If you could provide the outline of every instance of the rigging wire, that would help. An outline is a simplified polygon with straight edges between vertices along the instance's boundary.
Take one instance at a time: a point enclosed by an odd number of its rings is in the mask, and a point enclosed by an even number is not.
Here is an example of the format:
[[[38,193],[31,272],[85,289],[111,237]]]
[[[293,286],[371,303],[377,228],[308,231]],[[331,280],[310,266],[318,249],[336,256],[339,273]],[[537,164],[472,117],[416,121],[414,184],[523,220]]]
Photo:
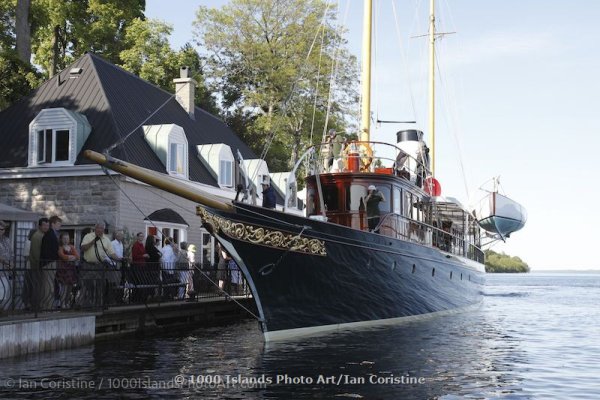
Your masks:
[[[322,29],[321,38],[321,46],[319,54],[318,68],[317,71],[317,78],[315,86],[315,91],[313,107],[310,135],[310,140],[309,142],[311,146],[313,143],[313,137],[316,117],[317,101],[319,92],[319,88],[321,75],[321,66],[325,36],[325,29]]]
[[[449,114],[444,113],[444,117],[453,137],[457,152],[459,165],[466,195],[468,199],[470,196],[466,171],[463,160],[461,142],[459,135],[459,115],[454,102],[450,102],[450,88],[447,84],[445,77],[442,73],[442,69],[440,67],[440,57],[436,57],[436,66],[438,73],[441,88],[445,99],[444,103]],[[451,114],[452,119],[447,115]]]
[[[219,285],[210,278],[207,273],[206,273],[194,264],[194,268],[202,274],[206,279],[223,293],[227,297],[225,298],[233,301],[239,306],[259,321],[263,322],[263,320],[242,304],[235,299],[232,295],[223,289],[219,287]],[[140,213],[144,218],[148,220],[151,225],[163,236],[162,232],[158,228],[154,223],[138,206],[122,187],[116,181],[106,168],[102,167],[106,175],[110,178],[113,183]],[[191,212],[173,201],[164,197],[156,192],[151,192],[156,195],[157,195],[165,200],[181,209],[182,209],[191,214]],[[149,310],[148,305],[144,303]],[[149,187],[145,188],[150,191]]]
[[[301,69],[298,77],[293,82],[289,93],[282,103],[281,111],[281,115],[286,115],[290,100],[291,100],[295,93],[296,86],[304,77],[304,71]],[[266,139],[263,149],[259,158],[260,160],[264,160],[275,137],[277,130],[282,123],[279,119],[276,126],[271,128],[270,134]],[[304,65],[308,65],[308,60],[312,52],[319,35],[320,29],[317,30],[307,53]],[[328,11],[332,4],[327,3],[325,10],[321,19],[320,27],[324,28]],[[252,176],[251,180],[255,181],[259,169],[257,167]]]
[[[108,154],[117,147],[125,143],[126,140],[141,127],[151,118],[166,105],[186,86],[182,85],[179,89],[166,100],[154,111],[126,135],[112,145],[105,149],[104,153]]]
[[[416,108],[415,97],[411,78],[410,77],[410,71],[408,67],[408,57],[407,52],[408,50],[403,44],[400,28],[399,19],[397,13],[396,5],[395,1],[392,1],[392,10],[394,18],[395,28],[396,33],[402,59],[403,69],[405,73],[406,84],[408,88],[411,104],[414,119],[418,121]],[[414,17],[415,21],[417,18],[417,12],[415,12]],[[414,27],[414,20],[413,25]]]
[[[342,37],[342,30],[348,15],[348,10],[349,8],[347,3],[344,19],[340,22],[335,30],[337,34],[336,37],[334,53],[333,57],[332,70],[330,77],[329,90],[324,127],[323,129],[322,142],[325,142],[325,137],[326,137],[331,109],[333,102],[333,95],[337,80],[337,75],[339,68],[341,57],[340,57]],[[339,14],[339,8],[338,11]],[[338,19],[339,22],[339,16]]]
[[[372,24],[376,29],[372,29],[373,33],[373,56],[372,67],[374,79],[374,86],[373,90],[374,94],[373,96],[375,101],[375,111],[376,121],[380,120],[379,119],[379,75],[377,70],[378,66],[378,38],[379,34],[380,8],[376,1],[373,5],[374,9],[375,7],[374,18]],[[373,137],[374,129],[371,129],[370,135]],[[375,124],[375,128],[378,126]]]

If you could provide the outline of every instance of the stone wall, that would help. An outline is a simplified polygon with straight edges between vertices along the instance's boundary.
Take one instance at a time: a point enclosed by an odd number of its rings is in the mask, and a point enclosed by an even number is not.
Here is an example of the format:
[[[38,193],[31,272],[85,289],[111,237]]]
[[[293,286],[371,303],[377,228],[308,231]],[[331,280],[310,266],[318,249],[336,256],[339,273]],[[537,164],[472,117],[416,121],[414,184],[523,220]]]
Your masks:
[[[95,336],[95,323],[96,317],[92,315],[82,315],[76,316],[61,315],[51,318],[42,318],[34,320],[8,321],[0,323],[0,358],[11,357],[47,351],[66,349],[92,343]]]
[[[187,232],[187,242],[196,244],[199,250],[202,241],[200,219],[195,213],[196,204],[190,201],[150,186],[129,180],[123,176],[118,175],[111,178],[104,176],[49,178],[13,179],[0,181],[0,203],[36,212],[47,217],[57,215],[62,218],[64,227],[72,228],[93,226],[98,221],[104,221],[109,224],[110,238],[115,227],[124,228],[132,235],[138,232],[146,232],[144,218],[155,211],[165,208],[170,208],[181,215],[189,225]],[[77,231],[73,239],[76,243],[82,238]],[[118,184],[123,190],[119,190]]]
[[[86,176],[84,177],[60,177],[2,180],[0,187],[0,202],[12,206],[33,211],[46,216],[58,215],[63,221],[63,225],[88,225],[93,224],[97,221],[105,221],[114,226],[116,224],[119,204],[119,189],[108,176]]]

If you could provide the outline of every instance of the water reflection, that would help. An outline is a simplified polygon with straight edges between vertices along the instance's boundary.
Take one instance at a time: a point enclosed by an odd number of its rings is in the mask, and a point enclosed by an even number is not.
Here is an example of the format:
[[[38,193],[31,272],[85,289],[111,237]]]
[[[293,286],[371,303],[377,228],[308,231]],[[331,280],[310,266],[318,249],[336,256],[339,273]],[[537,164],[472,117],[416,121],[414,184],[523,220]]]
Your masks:
[[[270,399],[355,398],[378,399],[409,398],[440,398],[445,399],[502,397],[511,398],[551,397],[588,398],[597,390],[597,362],[600,352],[597,337],[589,333],[598,330],[598,324],[600,312],[591,306],[600,299],[600,285],[579,284],[574,286],[524,284],[511,282],[488,286],[483,306],[476,311],[389,327],[338,333],[291,342],[265,344],[256,323],[251,321],[233,325],[149,338],[132,338],[96,344],[90,347],[3,361],[0,397],[41,398],[134,398]],[[70,388],[62,390],[40,387],[17,386],[16,382],[39,382],[45,378],[50,381],[71,380],[95,382],[95,388]],[[229,378],[229,384],[198,385],[199,379],[208,377]],[[238,378],[271,378],[267,385],[242,385]],[[174,387],[153,387],[151,382],[174,382],[177,376],[185,379]],[[11,378],[12,388],[5,387]]]

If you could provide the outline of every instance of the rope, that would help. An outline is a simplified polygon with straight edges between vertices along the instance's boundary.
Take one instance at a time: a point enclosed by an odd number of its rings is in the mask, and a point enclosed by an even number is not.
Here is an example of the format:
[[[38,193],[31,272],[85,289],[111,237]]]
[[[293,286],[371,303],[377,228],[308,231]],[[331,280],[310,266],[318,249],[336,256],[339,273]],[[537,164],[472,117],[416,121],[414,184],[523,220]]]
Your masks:
[[[335,86],[337,79],[337,74],[339,69],[340,59],[339,54],[341,47],[341,31],[343,27],[343,23],[346,21],[348,14],[348,8],[347,6],[343,22],[338,24],[336,31],[338,34],[333,58],[332,71],[330,79],[328,98],[324,125],[322,138],[322,142],[325,142],[330,114],[333,101],[333,89]]]
[[[223,293],[224,293],[227,298],[233,301],[248,313],[254,317],[254,318],[260,322],[264,322],[264,320],[255,314],[246,307],[239,302],[231,295],[227,292],[219,287],[219,285],[210,278],[209,275],[202,270],[196,265],[193,265],[196,271],[197,270],[198,271],[211,283]]]
[[[263,276],[271,273],[278,267],[281,262],[289,252],[293,249],[290,247],[282,254],[276,263],[271,263],[267,264],[260,269],[259,271]],[[303,226],[302,230],[295,236],[289,241],[291,242],[294,240],[299,239],[301,238],[303,233],[305,229],[309,229],[311,228],[307,226]],[[267,271],[269,272],[263,272],[267,270],[267,267],[272,267]]]
[[[448,119],[448,115],[444,113],[444,117],[446,120],[446,122],[449,126],[453,136],[455,143],[457,151],[459,165],[461,172],[463,182],[467,198],[469,198],[469,191],[465,168],[463,162],[462,151],[458,134],[458,128],[457,130],[458,121],[454,123]],[[446,82],[441,72],[441,69],[438,61],[440,57],[436,57],[436,66],[438,70],[438,73],[440,85],[442,87],[444,96],[446,100],[444,103],[448,105],[450,104],[449,97],[449,91],[446,85]],[[449,111],[454,111],[455,118],[454,119],[458,120],[457,112],[454,110],[450,110],[450,106],[447,106]]]
[[[251,315],[259,321],[264,322],[261,318],[257,316],[251,311],[246,307],[240,303],[228,293],[224,290],[219,287],[206,273],[194,265],[194,268],[202,273],[206,278],[209,281],[229,298]],[[145,218],[149,218],[147,216],[137,205],[121,187],[108,172],[105,168],[103,168],[105,172],[111,180],[117,187],[134,206]],[[151,309],[148,306],[146,300],[144,303],[149,312],[152,313]],[[151,224],[157,229],[157,232],[159,232],[158,228],[152,221],[148,219]],[[168,199],[164,199],[173,204],[177,204]],[[137,287],[137,284],[133,286]]]
[[[413,88],[411,83],[408,59],[407,54],[407,50],[402,44],[400,29],[399,19],[397,14],[396,5],[394,1],[392,1],[392,10],[394,18],[395,28],[396,33],[399,46],[401,51],[403,70],[404,70],[410,97],[411,105],[414,119],[417,120],[417,115],[415,99]],[[417,19],[417,12],[415,12],[414,19]],[[413,27],[414,25],[414,20],[413,21]]]

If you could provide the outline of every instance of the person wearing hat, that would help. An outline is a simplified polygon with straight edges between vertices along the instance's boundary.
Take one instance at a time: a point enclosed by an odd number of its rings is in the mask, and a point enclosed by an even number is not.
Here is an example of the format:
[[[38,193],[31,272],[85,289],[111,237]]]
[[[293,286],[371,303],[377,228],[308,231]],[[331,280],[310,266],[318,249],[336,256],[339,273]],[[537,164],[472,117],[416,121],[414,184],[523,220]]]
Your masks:
[[[276,209],[276,198],[274,190],[270,185],[269,178],[265,176],[262,183],[262,192],[263,196],[262,203],[262,207],[272,209]]]
[[[378,191],[374,185],[370,185],[368,188],[368,194],[365,199],[367,215],[368,226],[370,231],[374,231],[378,224],[380,220],[379,202],[385,202],[385,199],[382,193]]]

